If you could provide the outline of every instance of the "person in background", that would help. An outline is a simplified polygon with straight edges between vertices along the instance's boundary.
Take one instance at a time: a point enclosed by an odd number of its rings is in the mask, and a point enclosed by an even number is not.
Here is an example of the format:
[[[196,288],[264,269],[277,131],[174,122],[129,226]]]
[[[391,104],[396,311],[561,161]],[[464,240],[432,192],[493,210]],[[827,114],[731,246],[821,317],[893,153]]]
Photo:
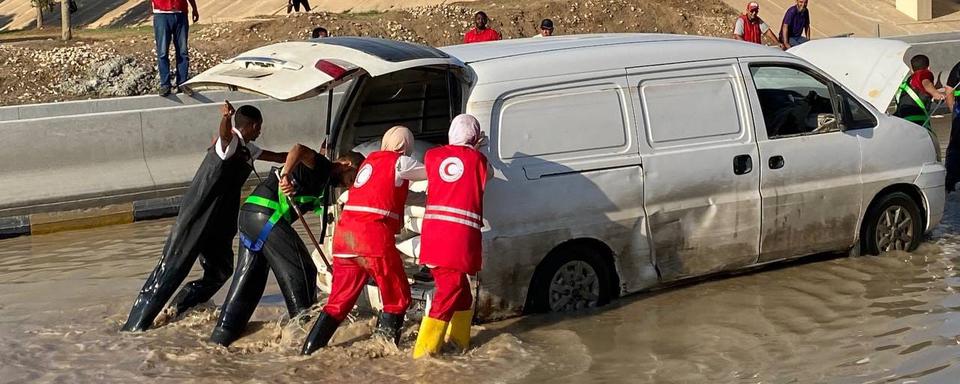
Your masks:
[[[550,19],[543,19],[540,24],[540,33],[532,37],[537,38],[548,37],[553,36],[554,30],[554,22]]]
[[[484,141],[477,118],[467,114],[461,114],[452,121],[448,136],[448,145],[431,149],[426,153],[424,162],[428,179],[426,208],[422,228],[420,263],[428,267],[435,283],[435,290],[429,313],[422,320],[413,353],[414,359],[438,353],[445,342],[451,342],[464,351],[470,346],[470,331],[473,315],[473,300],[468,275],[475,274],[481,270],[482,256],[483,198],[486,182],[491,176],[486,157],[477,149]]]
[[[759,4],[755,2],[749,2],[746,8],[746,12],[738,17],[733,34],[735,39],[746,41],[758,44],[762,44],[762,36],[766,36],[769,40],[773,42],[782,49],[783,45],[765,22],[759,16]]]
[[[469,31],[464,36],[463,43],[472,43],[501,40],[501,35],[496,31],[487,27],[489,20],[485,12],[479,11],[474,16],[475,27]]]
[[[325,28],[321,27],[317,27],[312,30],[311,38],[315,39],[320,38],[324,38],[328,37],[328,32]]]
[[[373,335],[398,345],[405,314],[411,301],[411,294],[401,256],[396,247],[395,236],[403,226],[403,214],[410,181],[426,180],[424,167],[409,155],[413,153],[414,137],[411,131],[403,126],[394,126],[383,135],[380,150],[369,154],[359,170],[337,225],[333,242],[333,275],[330,296],[304,344],[301,353],[307,355],[327,345],[336,330],[353,308],[368,279],[372,278],[379,288],[383,309]]]
[[[288,0],[287,11],[288,14],[295,10],[296,12],[300,12],[300,7],[302,3],[304,8],[304,12],[310,12],[311,8],[308,0]]]
[[[957,102],[957,98],[960,98],[960,61],[950,71],[945,89],[947,106],[952,113],[952,122],[948,146],[946,151],[945,166],[947,171],[946,176],[946,188],[947,192],[954,192],[956,184],[960,179],[960,103]]]
[[[785,50],[797,45],[807,42],[810,38],[810,18],[809,11],[807,6],[808,0],[796,0],[796,4],[787,9],[784,16],[780,33],[780,42]]]
[[[236,110],[226,100],[221,110],[222,115],[217,140],[210,148],[182,199],[178,215],[167,239],[159,262],[144,284],[121,331],[130,332],[147,330],[175,291],[186,278],[199,256],[204,273],[201,278],[187,283],[180,291],[171,304],[179,315],[194,306],[209,300],[230,277],[233,267],[232,241],[236,234],[241,189],[253,169],[252,160],[257,159],[280,163],[284,161],[286,154],[261,150],[252,143],[260,136],[263,118],[257,107],[245,105]]]
[[[170,95],[172,87],[170,76],[169,44],[173,43],[176,53],[176,79],[178,88],[187,81],[189,68],[188,43],[189,24],[187,19],[188,3],[192,9],[192,20],[195,24],[200,18],[195,0],[152,0],[153,18],[160,85],[159,95],[164,97]],[[192,95],[192,91],[188,89],[182,89],[188,96]]]
[[[934,75],[929,69],[929,58],[924,55],[916,55],[910,60],[912,73],[900,86],[895,97],[897,108],[894,115],[915,123],[929,128],[929,114],[928,109],[931,100],[944,100],[947,96],[933,85]]]

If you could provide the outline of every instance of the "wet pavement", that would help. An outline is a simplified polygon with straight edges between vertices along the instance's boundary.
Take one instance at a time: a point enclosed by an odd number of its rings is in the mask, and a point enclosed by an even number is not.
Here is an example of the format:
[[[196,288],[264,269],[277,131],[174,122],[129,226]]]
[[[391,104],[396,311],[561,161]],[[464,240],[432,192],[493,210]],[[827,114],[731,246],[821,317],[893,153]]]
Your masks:
[[[466,354],[414,361],[409,358],[416,324],[408,324],[401,350],[368,339],[373,319],[361,317],[341,328],[332,346],[306,358],[297,355],[306,331],[284,319],[282,299],[272,281],[248,335],[227,350],[204,342],[216,320],[213,302],[176,319],[163,316],[158,327],[141,335],[117,333],[142,282],[156,262],[172,219],[0,241],[0,382],[210,382],[258,382],[525,383],[956,383],[960,380],[960,276],[955,269],[960,258],[960,197],[953,195],[948,200],[946,218],[916,252],[857,258],[820,256],[745,273],[619,299],[606,307],[574,314],[531,316],[474,327],[475,346]],[[221,303],[226,287],[212,301]]]

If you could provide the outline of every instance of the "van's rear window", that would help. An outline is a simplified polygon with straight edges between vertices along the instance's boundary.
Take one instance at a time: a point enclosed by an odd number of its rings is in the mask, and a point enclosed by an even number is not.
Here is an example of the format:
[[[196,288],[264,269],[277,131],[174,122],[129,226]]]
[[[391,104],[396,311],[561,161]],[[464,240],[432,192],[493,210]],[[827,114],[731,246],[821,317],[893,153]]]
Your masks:
[[[418,59],[439,59],[450,57],[440,50],[431,47],[386,39],[372,38],[342,37],[334,37],[330,38],[325,38],[315,42],[323,44],[336,45],[346,47],[364,52],[390,62],[400,62]]]

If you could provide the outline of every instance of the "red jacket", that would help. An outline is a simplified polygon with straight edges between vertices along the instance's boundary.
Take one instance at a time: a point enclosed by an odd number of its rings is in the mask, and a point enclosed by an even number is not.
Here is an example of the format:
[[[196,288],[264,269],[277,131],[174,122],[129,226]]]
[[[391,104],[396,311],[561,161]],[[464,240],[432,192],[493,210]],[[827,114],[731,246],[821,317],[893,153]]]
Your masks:
[[[934,76],[932,72],[928,69],[922,69],[915,72],[909,77],[908,84],[918,95],[922,97],[924,96],[929,97],[931,96],[926,90],[923,86],[923,80],[928,80],[934,83]]]
[[[482,262],[481,238],[483,193],[487,177],[487,159],[482,153],[470,147],[447,145],[427,151],[424,161],[428,179],[426,209],[423,221],[421,241],[420,263],[457,270],[472,275],[480,270]]]
[[[742,20],[744,31],[743,37],[744,41],[760,44],[762,43],[761,36],[761,23],[762,23],[761,19],[757,18],[755,22],[750,22],[748,15],[740,15],[740,19]]]
[[[188,12],[188,5],[187,0],[152,0],[152,6],[154,10],[161,11],[174,11],[186,13]]]
[[[501,40],[501,35],[496,31],[490,28],[487,28],[482,31],[478,31],[475,27],[465,34],[464,39],[464,43],[470,43],[492,41]]]
[[[399,187],[395,185],[396,163],[401,155],[395,152],[385,151],[378,151],[369,155],[360,167],[355,182],[349,191],[348,198],[336,228],[333,245],[333,255],[354,255],[368,257],[380,257],[395,252],[395,234],[401,229],[403,212],[408,190],[408,183],[405,179]]]

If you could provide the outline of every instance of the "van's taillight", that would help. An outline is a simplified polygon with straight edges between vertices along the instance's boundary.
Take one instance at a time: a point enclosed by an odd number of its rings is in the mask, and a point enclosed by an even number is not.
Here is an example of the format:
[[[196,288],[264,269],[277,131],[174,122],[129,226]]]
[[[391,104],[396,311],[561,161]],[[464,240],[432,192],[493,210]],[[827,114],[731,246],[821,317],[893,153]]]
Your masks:
[[[349,71],[345,68],[330,61],[321,59],[316,62],[315,67],[317,69],[333,78],[335,80],[339,80]]]

